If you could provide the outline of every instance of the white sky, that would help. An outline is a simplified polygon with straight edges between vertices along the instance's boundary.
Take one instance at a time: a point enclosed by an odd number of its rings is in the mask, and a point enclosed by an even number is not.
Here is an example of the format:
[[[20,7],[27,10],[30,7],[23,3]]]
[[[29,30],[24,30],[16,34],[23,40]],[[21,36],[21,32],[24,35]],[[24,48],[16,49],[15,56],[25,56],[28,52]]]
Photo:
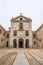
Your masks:
[[[19,15],[21,14],[19,13],[23,13],[23,15],[27,17],[31,17],[32,19],[32,30],[35,30],[42,24],[43,20],[43,0],[0,0],[0,23],[5,29],[9,29],[7,28],[10,27],[10,23],[11,25],[10,20],[12,17],[15,17]]]

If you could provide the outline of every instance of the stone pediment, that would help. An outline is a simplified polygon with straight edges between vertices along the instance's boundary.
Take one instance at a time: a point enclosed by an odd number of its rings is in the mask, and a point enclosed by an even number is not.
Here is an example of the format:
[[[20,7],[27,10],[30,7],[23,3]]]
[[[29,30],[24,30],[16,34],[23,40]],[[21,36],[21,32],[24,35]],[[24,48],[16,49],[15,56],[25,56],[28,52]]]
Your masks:
[[[26,20],[30,21],[28,20],[32,21],[31,18],[28,18],[22,15],[20,15],[14,18],[12,17],[11,21],[28,21]]]

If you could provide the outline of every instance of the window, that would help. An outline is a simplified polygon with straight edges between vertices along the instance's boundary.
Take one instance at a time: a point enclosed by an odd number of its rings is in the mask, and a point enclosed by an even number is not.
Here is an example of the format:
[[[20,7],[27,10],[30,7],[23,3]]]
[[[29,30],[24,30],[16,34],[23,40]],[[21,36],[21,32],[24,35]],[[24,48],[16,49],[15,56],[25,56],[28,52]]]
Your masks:
[[[36,38],[36,36],[37,35],[33,34],[33,38]]]
[[[29,31],[27,29],[25,32],[26,37],[27,36],[29,36]]]
[[[2,34],[5,36],[5,33]]]
[[[22,20],[22,18],[19,19]]]
[[[17,30],[14,30],[14,34],[13,32],[14,36],[17,36]]]
[[[0,35],[2,33],[1,29],[0,31]]]
[[[19,28],[22,29],[23,29],[23,23],[19,23]]]
[[[34,40],[34,45],[36,45],[36,42]]]
[[[9,34],[7,34],[7,38],[9,38]]]
[[[0,40],[3,41],[3,39]]]
[[[9,46],[9,42],[7,40],[6,45],[7,48]]]
[[[38,40],[41,42],[41,39]]]

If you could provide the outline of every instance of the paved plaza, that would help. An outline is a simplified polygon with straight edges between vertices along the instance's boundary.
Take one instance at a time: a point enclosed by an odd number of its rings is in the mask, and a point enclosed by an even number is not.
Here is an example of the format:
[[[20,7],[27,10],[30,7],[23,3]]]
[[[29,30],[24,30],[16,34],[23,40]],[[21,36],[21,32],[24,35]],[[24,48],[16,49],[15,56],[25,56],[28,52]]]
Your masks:
[[[43,65],[43,49],[10,49],[4,48],[6,49],[0,49],[0,65]]]
[[[29,64],[25,55],[24,52],[19,51],[15,61],[14,61],[13,65],[29,65]]]

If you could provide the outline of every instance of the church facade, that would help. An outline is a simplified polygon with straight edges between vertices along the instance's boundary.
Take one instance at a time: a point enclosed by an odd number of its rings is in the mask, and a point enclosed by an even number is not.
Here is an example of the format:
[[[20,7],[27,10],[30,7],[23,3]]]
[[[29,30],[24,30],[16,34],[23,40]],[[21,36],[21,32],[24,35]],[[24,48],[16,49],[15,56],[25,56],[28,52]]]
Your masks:
[[[11,21],[10,19],[11,23],[11,26],[7,32],[3,27],[3,26],[0,25],[0,47],[7,47],[11,48],[9,47],[14,48],[43,48],[43,23],[36,31],[32,31],[32,22],[31,18],[28,18],[22,15],[20,15],[14,18],[12,17]]]

